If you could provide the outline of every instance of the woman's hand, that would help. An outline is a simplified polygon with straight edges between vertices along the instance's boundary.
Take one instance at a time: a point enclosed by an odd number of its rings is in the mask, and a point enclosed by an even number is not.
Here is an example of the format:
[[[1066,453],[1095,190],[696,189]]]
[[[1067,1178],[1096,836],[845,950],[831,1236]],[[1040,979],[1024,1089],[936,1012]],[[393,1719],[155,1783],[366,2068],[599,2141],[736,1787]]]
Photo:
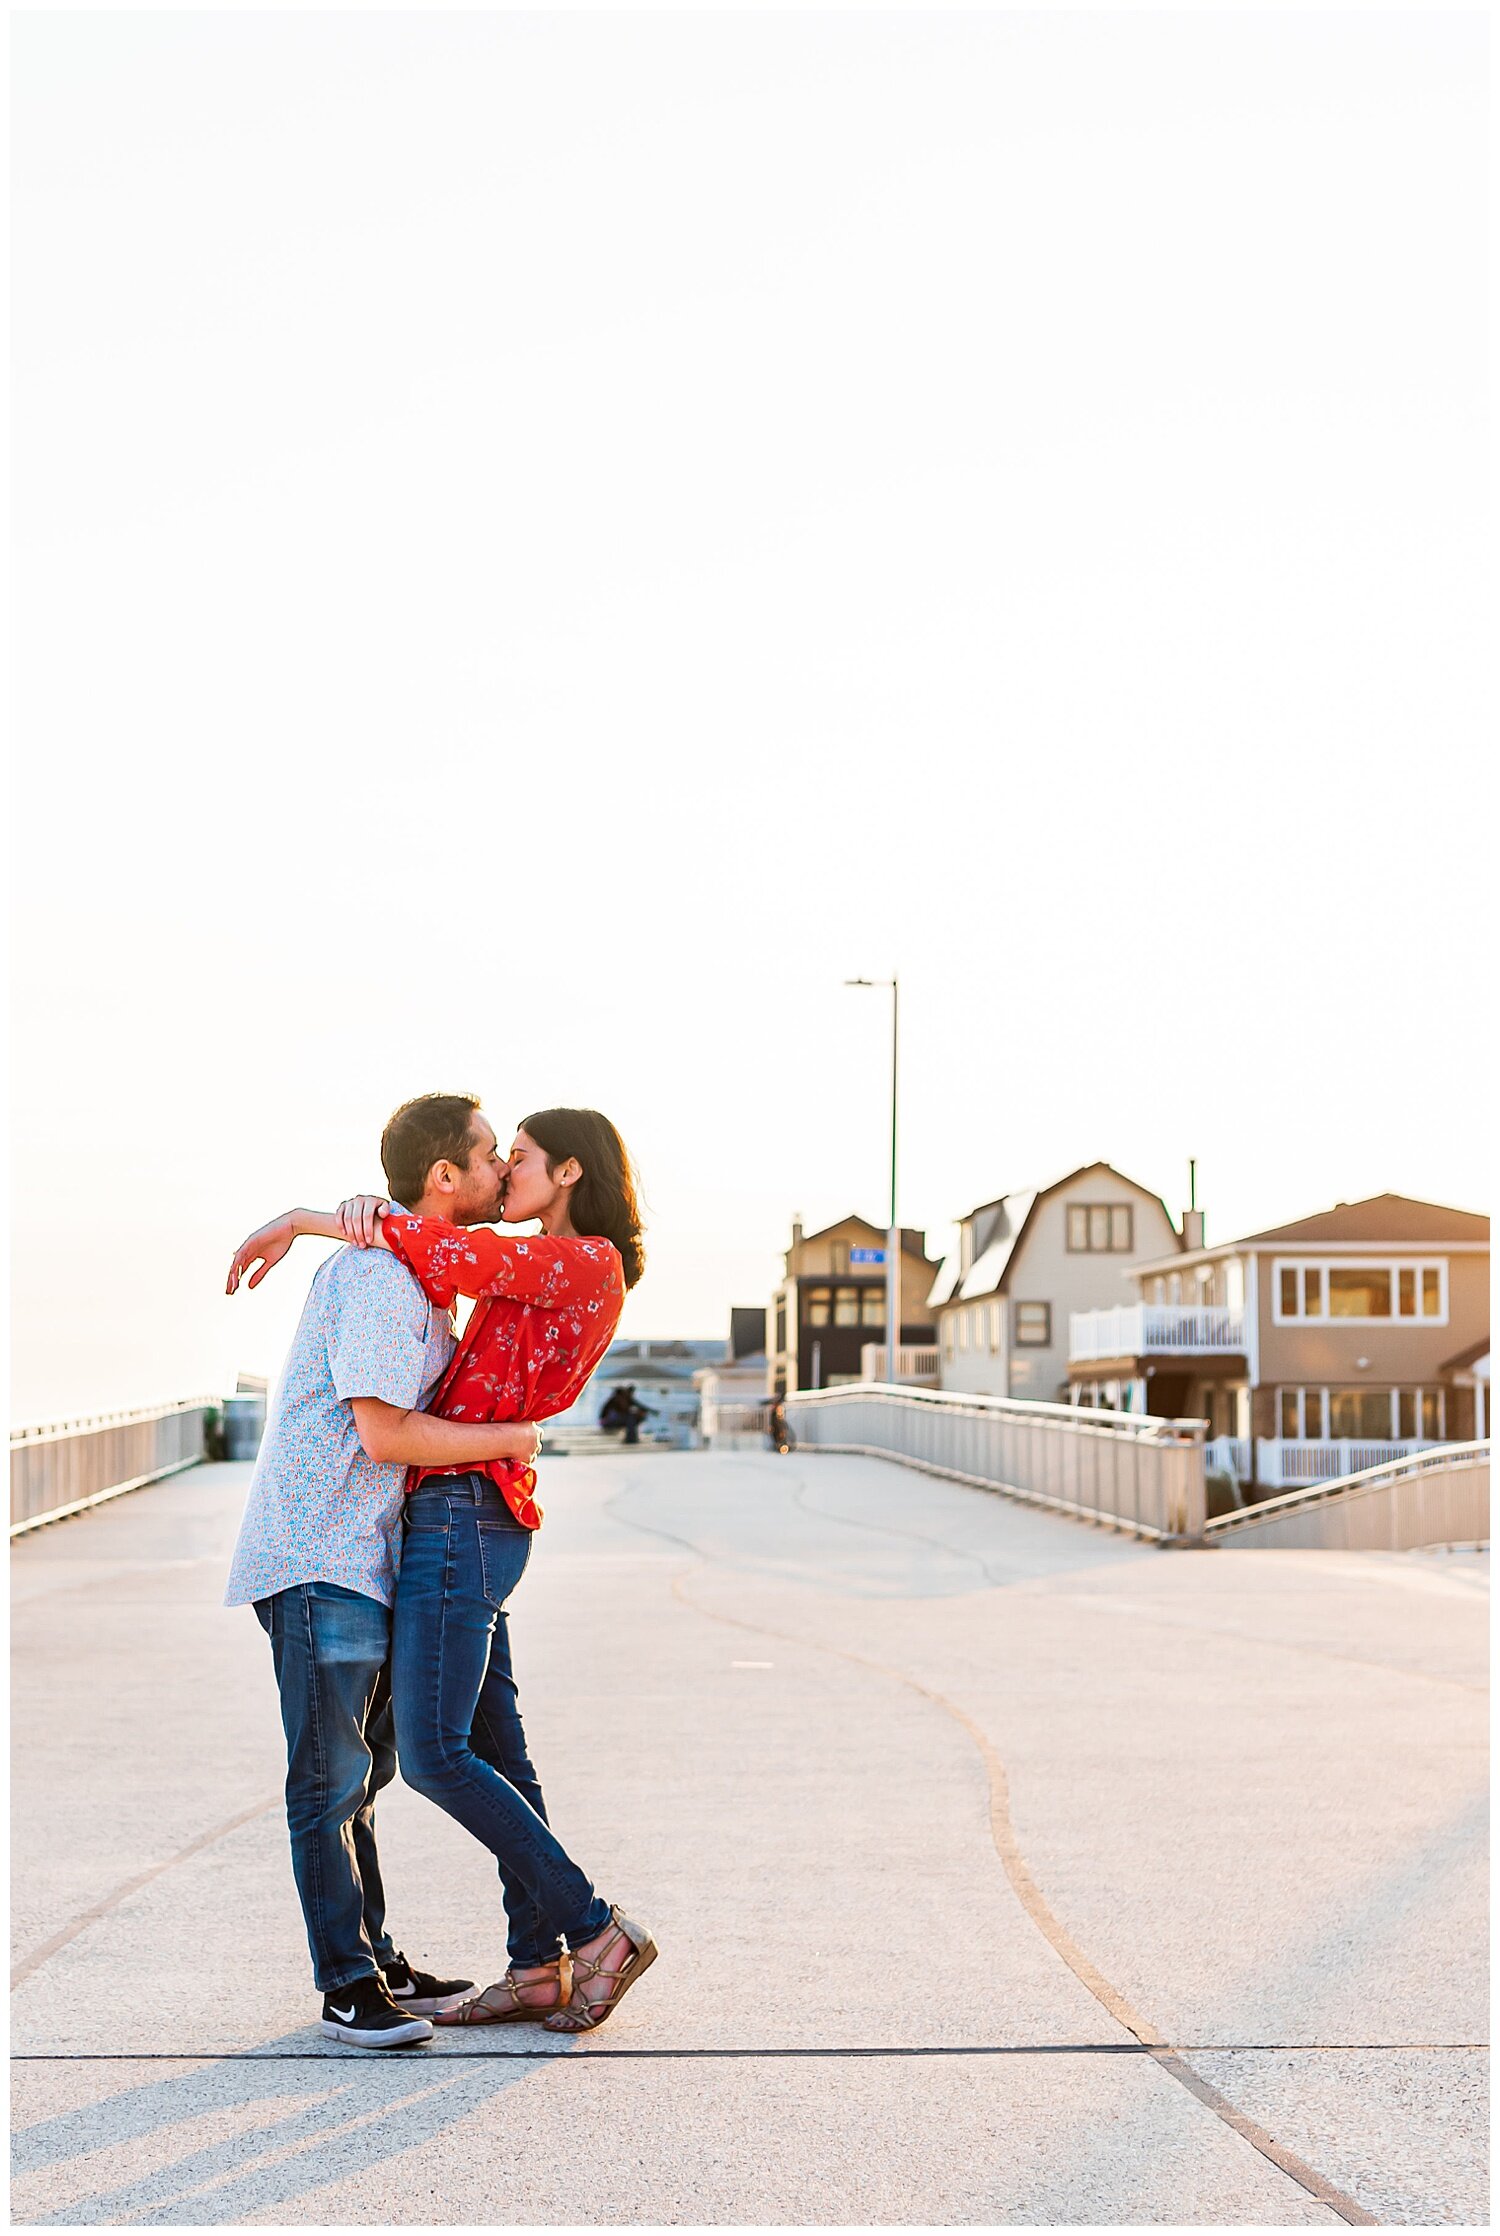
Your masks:
[[[391,1209],[389,1199],[367,1194],[354,1196],[341,1202],[336,1214],[344,1239],[360,1248],[379,1244],[378,1220]]]
[[[257,1269],[249,1274],[248,1287],[252,1289],[258,1285],[268,1271],[287,1254],[295,1238],[294,1214],[289,1212],[259,1229],[241,1244],[232,1261],[226,1284],[226,1295],[235,1295],[246,1269],[254,1265]]]
[[[515,1460],[521,1465],[529,1467],[534,1465],[541,1448],[541,1430],[537,1424],[528,1421],[509,1425],[508,1435],[514,1442],[514,1448],[498,1453],[497,1457]]]

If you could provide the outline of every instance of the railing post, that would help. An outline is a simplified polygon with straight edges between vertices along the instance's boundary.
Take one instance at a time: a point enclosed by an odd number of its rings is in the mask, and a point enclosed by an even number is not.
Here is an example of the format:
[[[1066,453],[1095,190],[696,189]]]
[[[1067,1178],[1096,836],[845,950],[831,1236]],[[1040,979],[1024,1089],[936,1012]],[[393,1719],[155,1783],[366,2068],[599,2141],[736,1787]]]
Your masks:
[[[1189,1541],[1203,1541],[1206,1522],[1206,1461],[1203,1428],[1193,1424],[1188,1431],[1188,1446],[1185,1456],[1186,1480],[1183,1521],[1183,1534]]]

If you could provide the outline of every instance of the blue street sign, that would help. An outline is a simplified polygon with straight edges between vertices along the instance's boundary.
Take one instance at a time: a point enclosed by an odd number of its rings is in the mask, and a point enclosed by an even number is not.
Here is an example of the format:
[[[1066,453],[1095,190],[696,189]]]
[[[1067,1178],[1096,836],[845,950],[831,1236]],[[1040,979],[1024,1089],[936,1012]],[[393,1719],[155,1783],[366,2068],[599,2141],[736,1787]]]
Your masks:
[[[850,1250],[849,1259],[850,1265],[880,1265],[885,1263],[886,1253],[884,1249],[855,1247]]]

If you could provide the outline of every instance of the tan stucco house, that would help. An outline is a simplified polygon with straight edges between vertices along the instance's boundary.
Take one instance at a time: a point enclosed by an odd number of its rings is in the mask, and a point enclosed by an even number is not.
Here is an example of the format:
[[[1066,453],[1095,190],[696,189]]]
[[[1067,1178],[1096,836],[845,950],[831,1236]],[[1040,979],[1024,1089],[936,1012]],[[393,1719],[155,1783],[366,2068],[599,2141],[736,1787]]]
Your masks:
[[[1429,1444],[1483,1436],[1488,1426],[1489,1220],[1482,1215],[1386,1193],[1224,1244],[1170,1253],[1132,1268],[1133,1302],[1122,1311],[1080,1311],[1069,1330],[1069,1381],[1076,1402],[1207,1421],[1224,1463],[1265,1487],[1323,1479]]]

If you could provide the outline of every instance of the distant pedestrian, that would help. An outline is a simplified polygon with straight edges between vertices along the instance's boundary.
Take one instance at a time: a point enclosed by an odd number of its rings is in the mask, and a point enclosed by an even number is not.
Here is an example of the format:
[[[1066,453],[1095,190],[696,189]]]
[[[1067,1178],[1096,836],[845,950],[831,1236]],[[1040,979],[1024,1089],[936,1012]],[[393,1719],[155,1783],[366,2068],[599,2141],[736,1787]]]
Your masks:
[[[640,1445],[640,1423],[649,1416],[653,1409],[647,1407],[635,1397],[634,1385],[627,1384],[618,1387],[607,1400],[599,1415],[599,1426],[610,1430],[623,1429],[623,1442],[627,1445]]]
[[[766,1409],[766,1425],[769,1448],[782,1455],[790,1454],[794,1447],[792,1433],[787,1422],[782,1402],[779,1397],[773,1397],[768,1403]]]

